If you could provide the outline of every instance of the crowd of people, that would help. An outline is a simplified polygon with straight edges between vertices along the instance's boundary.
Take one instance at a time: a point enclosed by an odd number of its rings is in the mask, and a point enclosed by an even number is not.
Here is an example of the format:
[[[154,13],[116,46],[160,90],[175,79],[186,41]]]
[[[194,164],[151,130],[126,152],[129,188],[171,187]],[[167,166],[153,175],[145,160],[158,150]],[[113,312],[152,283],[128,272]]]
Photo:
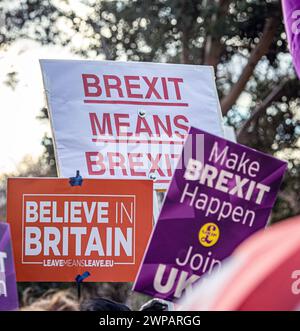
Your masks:
[[[21,308],[22,311],[99,311],[97,312],[106,311],[131,311],[132,309],[123,303],[119,303],[109,299],[100,297],[96,298],[91,298],[82,300],[78,300],[77,296],[70,291],[66,290],[62,290],[58,291],[50,291],[46,292],[43,296],[39,298],[32,303]],[[140,307],[139,311],[168,311],[168,304],[162,300],[158,299],[152,299]]]

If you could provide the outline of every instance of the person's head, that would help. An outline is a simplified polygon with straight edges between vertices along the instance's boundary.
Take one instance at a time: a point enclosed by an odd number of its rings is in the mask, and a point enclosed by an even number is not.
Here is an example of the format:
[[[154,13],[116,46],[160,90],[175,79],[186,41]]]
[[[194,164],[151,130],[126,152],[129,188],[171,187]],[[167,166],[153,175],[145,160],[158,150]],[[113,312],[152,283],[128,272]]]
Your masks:
[[[67,291],[60,291],[58,292],[51,292],[47,293],[42,297],[38,299],[31,304],[27,306],[21,308],[22,311],[78,311],[78,304],[74,295]]]
[[[81,302],[80,306],[80,310],[83,311],[130,311],[130,308],[124,304],[118,303],[108,299],[102,298],[94,298],[90,299],[87,299]]]
[[[147,311],[145,312],[154,311],[168,311],[168,304],[163,300],[156,298],[153,299],[147,302],[143,305],[141,306],[140,311]]]

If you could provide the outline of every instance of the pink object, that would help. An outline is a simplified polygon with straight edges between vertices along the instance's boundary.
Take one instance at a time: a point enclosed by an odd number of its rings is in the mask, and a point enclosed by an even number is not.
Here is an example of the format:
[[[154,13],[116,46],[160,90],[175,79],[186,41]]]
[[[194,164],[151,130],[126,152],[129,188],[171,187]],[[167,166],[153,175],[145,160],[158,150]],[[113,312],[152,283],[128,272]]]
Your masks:
[[[282,6],[286,32],[290,51],[292,55],[295,68],[297,72],[299,79],[300,77],[300,0],[282,0]]]
[[[261,231],[252,236],[238,247],[230,258],[227,259],[221,272],[217,273],[206,279],[204,283],[200,284],[191,297],[188,297],[180,303],[180,310],[300,310],[300,217],[298,216]]]

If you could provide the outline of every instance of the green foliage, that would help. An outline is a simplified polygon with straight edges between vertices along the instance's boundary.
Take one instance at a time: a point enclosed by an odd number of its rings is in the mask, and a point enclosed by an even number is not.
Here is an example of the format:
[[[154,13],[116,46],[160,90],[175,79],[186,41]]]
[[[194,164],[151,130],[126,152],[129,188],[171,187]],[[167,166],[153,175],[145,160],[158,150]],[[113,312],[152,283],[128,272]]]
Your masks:
[[[35,39],[39,40],[42,44],[47,44],[56,40],[56,39],[61,33],[55,24],[61,15],[61,13],[56,6],[52,5],[52,1],[46,0],[22,0],[18,1],[12,0],[2,0],[0,3],[0,44],[1,46],[5,45],[6,46],[13,42],[18,38],[22,38],[22,37]]]

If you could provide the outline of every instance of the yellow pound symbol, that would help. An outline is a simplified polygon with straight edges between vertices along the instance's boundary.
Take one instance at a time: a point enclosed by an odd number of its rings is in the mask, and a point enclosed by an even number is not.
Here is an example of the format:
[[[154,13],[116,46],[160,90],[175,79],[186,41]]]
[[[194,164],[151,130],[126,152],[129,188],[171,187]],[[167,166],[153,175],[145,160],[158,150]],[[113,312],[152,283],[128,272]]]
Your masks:
[[[219,238],[220,234],[220,232],[218,226],[214,223],[205,223],[201,228],[198,236],[200,244],[206,247],[210,247],[216,244]]]

